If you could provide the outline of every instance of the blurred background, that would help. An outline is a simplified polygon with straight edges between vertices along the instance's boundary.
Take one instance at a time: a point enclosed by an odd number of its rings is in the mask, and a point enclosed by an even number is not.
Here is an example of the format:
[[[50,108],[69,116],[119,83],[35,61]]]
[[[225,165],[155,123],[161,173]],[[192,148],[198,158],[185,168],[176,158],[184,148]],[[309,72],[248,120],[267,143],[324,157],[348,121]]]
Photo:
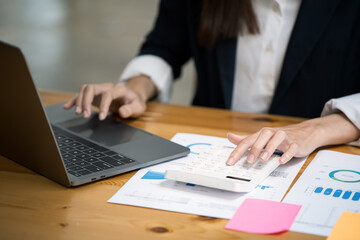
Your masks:
[[[117,82],[120,75],[128,62],[137,54],[139,47],[148,31],[152,28],[158,8],[159,0],[0,0],[0,40],[13,44],[21,48],[26,58],[36,85],[40,89],[71,92],[77,92],[81,84],[88,83]],[[170,104],[190,105],[193,94],[193,85],[194,75],[193,63],[189,62],[184,68],[181,78],[175,83]]]

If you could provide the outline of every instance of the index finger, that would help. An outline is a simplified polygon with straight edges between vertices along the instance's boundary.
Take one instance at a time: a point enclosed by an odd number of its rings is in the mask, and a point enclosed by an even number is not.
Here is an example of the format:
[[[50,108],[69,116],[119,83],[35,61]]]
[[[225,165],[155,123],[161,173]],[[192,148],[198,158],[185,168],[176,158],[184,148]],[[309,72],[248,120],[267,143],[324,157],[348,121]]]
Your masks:
[[[234,165],[249,148],[255,142],[256,138],[257,135],[255,134],[251,135],[246,137],[238,143],[238,145],[235,149],[230,155],[229,158],[226,163],[228,165]]]
[[[71,99],[63,105],[64,109],[68,110],[69,109],[75,105],[78,95],[77,95]]]
[[[126,87],[123,85],[117,84],[112,88],[107,91],[103,92],[103,93],[101,96],[101,98],[99,108],[99,119],[101,120],[105,119],[109,111],[110,106],[113,100],[119,98],[124,97],[126,94]]]
[[[83,95],[82,108],[84,112],[84,116],[85,118],[89,118],[91,115],[91,108],[94,97],[94,86],[90,84],[86,86],[83,91]]]

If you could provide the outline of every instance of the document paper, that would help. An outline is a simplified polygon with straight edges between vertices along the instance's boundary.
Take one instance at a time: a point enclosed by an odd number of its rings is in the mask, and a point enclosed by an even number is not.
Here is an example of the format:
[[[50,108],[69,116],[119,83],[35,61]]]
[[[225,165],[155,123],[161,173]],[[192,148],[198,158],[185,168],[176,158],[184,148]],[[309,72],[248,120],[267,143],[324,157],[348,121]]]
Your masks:
[[[164,178],[165,169],[181,169],[186,163],[189,158],[192,158],[208,146],[212,144],[227,146],[235,146],[225,138],[183,133],[178,133],[173,137],[172,141],[190,148],[191,153],[186,157],[153,166],[139,170],[108,202],[113,203],[130,205],[186,213],[212,217],[230,219],[244,200],[246,198],[256,198],[276,201],[280,201],[306,159],[294,159],[288,163],[279,167],[264,181],[248,194],[237,193],[174,181]]]
[[[328,236],[340,216],[345,211],[360,213],[360,156],[325,150],[318,152],[315,157],[298,180],[294,185],[285,198],[284,202],[303,205],[303,206],[290,230],[295,231],[324,236]]]

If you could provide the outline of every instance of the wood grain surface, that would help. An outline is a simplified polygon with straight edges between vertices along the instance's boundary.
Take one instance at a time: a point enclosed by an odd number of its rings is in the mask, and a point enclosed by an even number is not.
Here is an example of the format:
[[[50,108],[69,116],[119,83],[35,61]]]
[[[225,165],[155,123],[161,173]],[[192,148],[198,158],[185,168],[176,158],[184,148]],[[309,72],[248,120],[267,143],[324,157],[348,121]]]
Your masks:
[[[317,240],[326,238],[317,236],[293,232],[289,232],[273,235],[257,235],[227,230],[223,229],[228,220],[144,208],[107,203],[107,200],[117,192],[135,172],[131,172],[76,188],[65,188],[1,156],[0,158],[0,239],[147,239],[245,239],[249,240],[272,239]],[[227,132],[233,132],[241,134],[248,134],[256,131],[263,127],[273,127],[296,123],[305,119],[262,114],[247,114],[225,110],[197,107],[178,106],[155,103],[149,103],[146,113],[138,119],[121,120],[131,125],[169,139],[177,132],[195,133],[222,137],[226,137]],[[45,106],[66,101],[75,94],[41,91],[41,96]],[[360,150],[354,147],[346,146],[336,146],[326,149],[350,153],[360,154]],[[309,158],[297,178],[314,156],[314,152]]]

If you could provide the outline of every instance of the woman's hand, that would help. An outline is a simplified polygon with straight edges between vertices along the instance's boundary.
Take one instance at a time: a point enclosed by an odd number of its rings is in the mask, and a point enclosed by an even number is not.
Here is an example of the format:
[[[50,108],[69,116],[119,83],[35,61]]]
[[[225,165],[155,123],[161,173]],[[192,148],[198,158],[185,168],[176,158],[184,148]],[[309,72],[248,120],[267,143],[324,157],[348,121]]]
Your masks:
[[[121,118],[137,117],[143,114],[146,109],[146,103],[150,98],[154,96],[156,92],[156,88],[152,81],[147,76],[139,76],[130,79],[126,85],[121,83],[115,84],[110,83],[98,84],[88,84],[82,85],[78,94],[64,105],[64,109],[69,109],[74,106],[76,114],[83,114],[86,119],[91,116],[91,106],[93,105],[99,107],[99,119],[101,120],[105,119],[109,111],[114,113],[118,113]]]
[[[308,155],[317,148],[325,145],[340,144],[346,143],[360,138],[360,131],[347,119],[345,115],[340,113],[326,116],[305,121],[301,123],[277,128],[264,128],[254,134],[246,136],[242,136],[231,133],[228,134],[228,139],[233,143],[237,145],[236,149],[231,153],[227,162],[228,165],[232,165],[236,163],[245,152],[250,148],[250,151],[247,156],[247,161],[253,163],[258,157],[262,161],[267,161],[276,150],[282,151],[283,153],[279,160],[282,165],[294,157],[303,157]]]

